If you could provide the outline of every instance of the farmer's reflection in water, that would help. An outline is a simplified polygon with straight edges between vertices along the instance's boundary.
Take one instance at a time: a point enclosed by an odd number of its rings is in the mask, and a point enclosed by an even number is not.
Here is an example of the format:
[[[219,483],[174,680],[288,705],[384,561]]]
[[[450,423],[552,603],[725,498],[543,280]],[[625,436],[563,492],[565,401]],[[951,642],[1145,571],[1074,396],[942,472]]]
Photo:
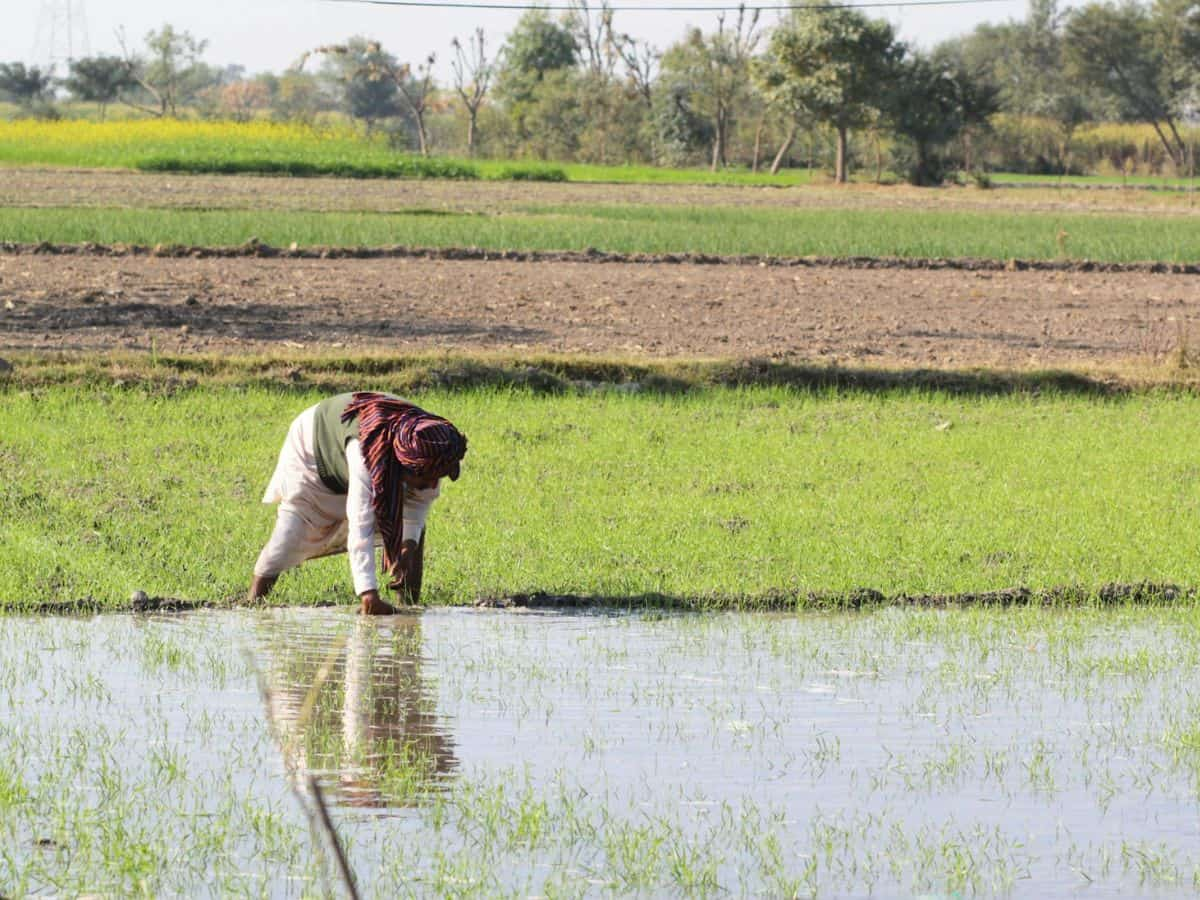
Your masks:
[[[415,805],[458,766],[452,740],[438,729],[434,695],[422,675],[420,616],[396,616],[385,629],[365,621],[354,622],[348,632],[331,636],[325,626],[308,629],[286,627],[270,642],[268,711],[290,769],[315,775],[332,800],[341,805],[380,808]]]

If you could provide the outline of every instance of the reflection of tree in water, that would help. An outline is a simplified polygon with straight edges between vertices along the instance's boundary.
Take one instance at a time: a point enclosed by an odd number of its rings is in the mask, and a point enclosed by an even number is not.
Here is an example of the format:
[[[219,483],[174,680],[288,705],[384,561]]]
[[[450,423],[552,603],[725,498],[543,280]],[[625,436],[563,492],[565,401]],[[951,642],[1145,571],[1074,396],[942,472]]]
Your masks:
[[[384,628],[368,621],[355,621],[348,632],[325,619],[307,622],[293,619],[272,623],[267,648],[268,713],[291,766],[314,775],[341,804],[369,807],[412,805],[438,786],[440,778],[458,767],[452,740],[439,730],[434,698],[423,678],[421,617],[401,615]]]

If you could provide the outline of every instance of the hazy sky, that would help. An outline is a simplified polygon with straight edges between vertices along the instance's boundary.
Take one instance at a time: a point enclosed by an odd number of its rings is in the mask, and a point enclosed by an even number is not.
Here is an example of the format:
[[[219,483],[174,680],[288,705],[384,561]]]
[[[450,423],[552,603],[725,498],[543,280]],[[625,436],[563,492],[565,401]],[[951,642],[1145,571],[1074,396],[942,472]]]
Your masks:
[[[251,71],[280,70],[290,65],[307,49],[358,34],[377,39],[402,60],[412,60],[436,51],[439,77],[448,78],[451,39],[457,35],[465,39],[477,25],[483,27],[494,50],[521,15],[515,11],[442,10],[361,5],[323,0],[0,0],[4,8],[0,40],[0,61],[20,60],[43,64],[50,56],[46,9],[59,8],[58,56],[65,57],[65,8],[82,9],[86,23],[87,51],[117,53],[116,31],[122,27],[133,45],[140,45],[146,31],[168,22],[210,42],[205,59],[219,65],[238,62]],[[926,47],[985,22],[1023,18],[1026,0],[1001,0],[954,6],[864,10],[870,15],[888,19],[896,26],[902,39]],[[675,41],[689,24],[709,30],[716,24],[715,12],[668,12],[631,10],[616,13],[616,28],[664,47]],[[678,0],[679,5],[731,5],[717,0]],[[629,7],[639,5],[631,0],[612,4]],[[649,4],[668,5],[674,0],[655,0]],[[80,55],[80,37],[76,36],[75,55]],[[767,12],[763,21],[773,20],[777,13]]]

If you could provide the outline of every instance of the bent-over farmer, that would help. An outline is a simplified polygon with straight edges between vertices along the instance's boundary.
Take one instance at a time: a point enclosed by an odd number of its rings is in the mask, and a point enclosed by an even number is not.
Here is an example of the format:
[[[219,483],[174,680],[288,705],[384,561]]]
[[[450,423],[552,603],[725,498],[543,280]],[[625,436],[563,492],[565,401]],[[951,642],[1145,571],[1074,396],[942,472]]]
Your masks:
[[[467,446],[467,438],[446,420],[390,394],[361,392],[333,396],[302,412],[292,423],[262,502],[279,504],[275,527],[254,568],[250,599],[266,598],[281,573],[310,559],[346,551],[356,594],[361,600],[363,614],[389,614],[396,610],[380,598],[375,563],[375,544],[383,546],[383,569],[392,577],[388,587],[398,592],[401,604],[418,602],[422,581],[425,520],[431,503],[440,495],[439,482],[444,476],[456,481]]]

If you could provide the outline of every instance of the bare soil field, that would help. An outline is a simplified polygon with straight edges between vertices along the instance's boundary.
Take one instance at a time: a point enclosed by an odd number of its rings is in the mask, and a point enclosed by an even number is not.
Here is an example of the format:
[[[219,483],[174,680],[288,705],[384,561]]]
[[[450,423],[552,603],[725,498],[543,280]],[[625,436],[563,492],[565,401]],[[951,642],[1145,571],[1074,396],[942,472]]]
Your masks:
[[[972,188],[917,189],[904,186],[850,185],[839,188],[831,185],[787,187],[460,181],[434,180],[371,180],[253,176],[217,176],[138,173],[119,170],[81,170],[0,166],[0,206],[207,209],[272,209],[298,211],[385,212],[420,209],[462,212],[496,212],[527,205],[616,204],[647,204],[669,206],[758,206],[826,208],[920,208],[1117,213],[1123,212],[1189,215],[1200,213],[1192,194],[1173,192],[1035,188],[984,191]]]
[[[226,352],[298,349],[505,350],[632,354],[665,357],[771,357],[906,366],[1053,366],[1162,359],[1200,334],[1200,277],[1124,272],[977,271],[643,263],[430,259],[166,258],[147,256],[0,254],[0,350],[146,350]]]

